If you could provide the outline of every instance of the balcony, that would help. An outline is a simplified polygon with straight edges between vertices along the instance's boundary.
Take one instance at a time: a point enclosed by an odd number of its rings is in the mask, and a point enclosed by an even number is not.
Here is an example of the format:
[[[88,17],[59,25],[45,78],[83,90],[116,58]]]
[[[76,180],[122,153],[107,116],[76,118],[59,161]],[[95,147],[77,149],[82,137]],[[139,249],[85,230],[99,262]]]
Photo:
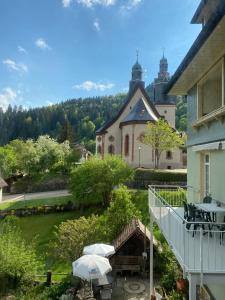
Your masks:
[[[149,206],[151,213],[154,217],[154,221],[158,224],[159,227],[185,273],[192,273],[225,274],[225,231],[221,231],[218,229],[220,224],[211,222],[188,222],[184,217],[184,212],[183,203],[186,199],[186,190],[182,188],[174,186],[173,187],[159,186],[149,186]],[[194,231],[194,224],[198,224],[202,225]],[[201,228],[203,224],[204,229]]]

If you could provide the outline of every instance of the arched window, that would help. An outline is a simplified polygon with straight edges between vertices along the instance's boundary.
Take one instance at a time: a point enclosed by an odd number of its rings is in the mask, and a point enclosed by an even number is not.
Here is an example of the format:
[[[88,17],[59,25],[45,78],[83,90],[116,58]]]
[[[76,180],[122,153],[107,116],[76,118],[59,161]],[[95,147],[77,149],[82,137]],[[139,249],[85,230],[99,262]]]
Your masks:
[[[116,152],[115,151],[114,145],[109,145],[108,149],[108,153],[112,155]]]
[[[167,151],[166,154],[166,159],[169,159],[167,160],[172,159],[172,152],[171,151]]]
[[[98,155],[99,154],[102,154],[102,149],[101,145],[98,145],[97,150]]]
[[[125,152],[125,156],[128,156],[129,154],[129,135],[126,135],[125,138],[125,147],[124,145]]]

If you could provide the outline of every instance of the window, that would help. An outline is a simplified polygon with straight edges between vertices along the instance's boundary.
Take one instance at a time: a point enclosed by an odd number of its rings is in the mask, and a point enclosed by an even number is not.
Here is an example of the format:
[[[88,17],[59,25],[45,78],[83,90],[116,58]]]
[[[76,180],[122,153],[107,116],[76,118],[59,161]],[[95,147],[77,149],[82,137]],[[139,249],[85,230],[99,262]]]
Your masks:
[[[167,151],[166,154],[166,159],[168,160],[172,159],[172,152],[171,151]]]
[[[102,149],[101,145],[98,145],[97,150],[98,155],[99,154],[102,154]]]
[[[108,149],[108,153],[112,155],[116,152],[115,151],[114,145],[109,145]]]
[[[210,194],[210,158],[209,154],[206,154],[204,157],[204,188],[205,194],[204,192],[205,196],[206,196]]]
[[[125,148],[124,146],[125,152],[125,156],[128,156],[129,154],[129,135],[126,135],[125,138]]]
[[[199,83],[198,86],[198,118],[202,117],[210,113],[219,108],[223,105],[222,94],[222,61],[221,61],[215,65],[205,76]]]

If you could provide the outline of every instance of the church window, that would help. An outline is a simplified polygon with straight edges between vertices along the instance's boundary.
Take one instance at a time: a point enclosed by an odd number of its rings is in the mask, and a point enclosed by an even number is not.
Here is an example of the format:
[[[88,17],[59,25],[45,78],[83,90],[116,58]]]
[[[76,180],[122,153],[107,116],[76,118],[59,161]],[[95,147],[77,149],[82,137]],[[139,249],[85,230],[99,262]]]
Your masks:
[[[101,145],[98,145],[97,150],[98,155],[99,154],[102,154],[102,149]]]
[[[171,151],[167,151],[166,154],[166,159],[172,159],[172,152]]]
[[[99,141],[97,142],[101,142],[101,136],[98,136],[97,140]]]
[[[109,137],[109,141],[112,142],[116,139],[111,135]]]
[[[114,145],[109,145],[108,149],[108,153],[112,155],[115,154],[115,150]]]
[[[125,156],[128,156],[129,154],[129,135],[126,135],[125,138],[125,148],[124,146],[125,152]]]

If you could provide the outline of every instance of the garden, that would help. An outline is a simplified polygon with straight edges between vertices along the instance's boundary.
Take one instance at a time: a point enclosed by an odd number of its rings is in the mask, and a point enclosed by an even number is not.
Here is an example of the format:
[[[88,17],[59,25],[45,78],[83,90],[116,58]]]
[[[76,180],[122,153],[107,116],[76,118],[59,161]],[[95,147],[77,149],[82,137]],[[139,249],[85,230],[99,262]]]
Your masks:
[[[0,254],[2,261],[0,273],[6,283],[0,290],[2,295],[13,295],[15,299],[60,299],[61,295],[71,288],[71,263],[81,255],[83,246],[98,242],[111,243],[125,225],[129,223],[134,217],[140,219],[144,225],[149,226],[149,219],[147,195],[147,191],[128,190],[123,184],[132,179],[134,175],[132,170],[119,158],[115,156],[109,156],[104,160],[94,157],[82,165],[72,169],[69,186],[72,196],[48,199],[25,201],[0,205],[1,212],[5,211],[12,212],[1,220],[0,227],[2,238],[0,242]],[[181,276],[181,271],[159,230],[155,228],[155,237],[159,240],[160,245],[155,258],[155,271],[161,279],[160,283],[168,295],[176,295],[177,299],[182,299],[180,294],[176,292],[176,280]],[[52,280],[55,284],[50,287],[46,287],[46,273],[50,269],[53,274]],[[26,216],[22,216],[15,213],[22,210],[26,211],[32,209],[32,213]],[[44,207],[51,207],[51,211],[39,210]],[[32,261],[29,265],[27,260]],[[56,210],[61,207],[60,211]]]

